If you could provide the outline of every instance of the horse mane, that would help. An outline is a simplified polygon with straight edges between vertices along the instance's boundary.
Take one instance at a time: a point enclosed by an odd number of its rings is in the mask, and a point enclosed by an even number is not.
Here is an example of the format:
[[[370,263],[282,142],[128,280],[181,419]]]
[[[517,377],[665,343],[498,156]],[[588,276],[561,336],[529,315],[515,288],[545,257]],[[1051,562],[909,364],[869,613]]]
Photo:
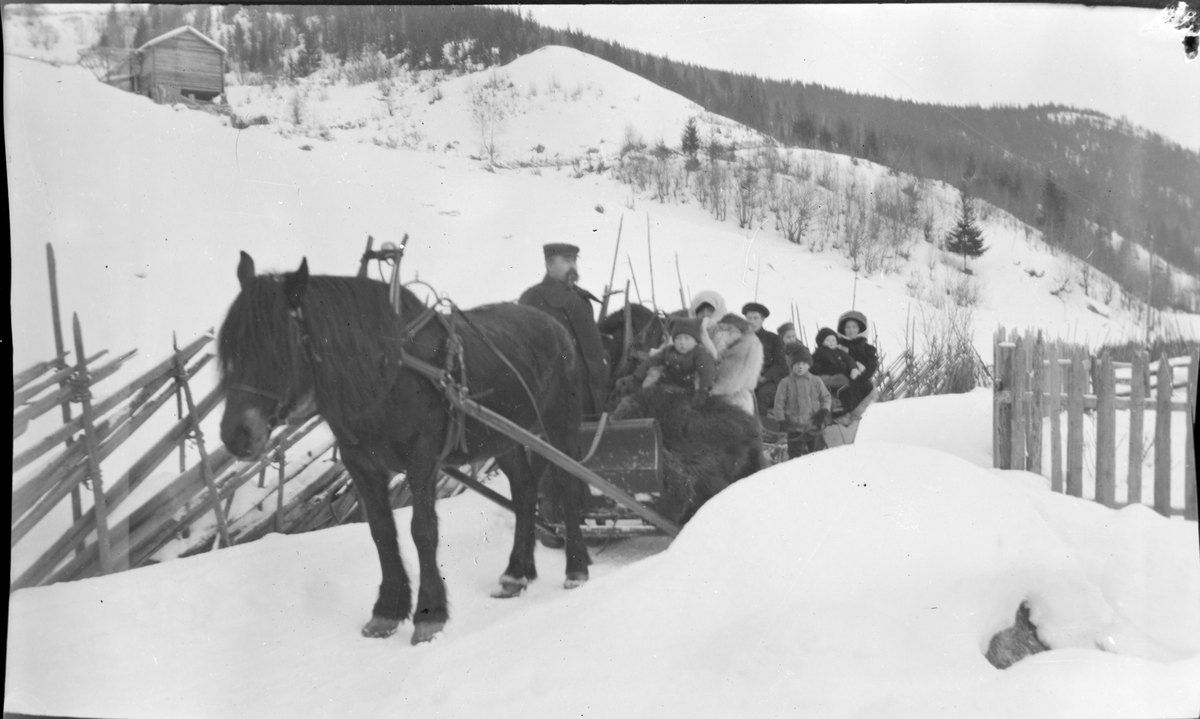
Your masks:
[[[404,329],[389,303],[387,286],[375,280],[335,276],[315,275],[309,276],[301,305],[318,405],[326,419],[360,415],[378,405],[399,372],[399,351]],[[231,309],[221,332],[220,349],[222,369],[226,377],[238,372],[260,377],[264,373],[291,376],[298,370],[294,363],[304,358],[297,353],[298,334],[292,331],[284,289],[285,276],[265,275],[248,282]],[[409,290],[403,290],[402,308],[410,320],[425,307]],[[241,352],[239,348],[254,348],[254,357]]]
[[[654,312],[641,304],[634,303],[629,305],[631,309],[631,323],[635,332],[654,318]],[[598,328],[602,334],[613,334],[624,328],[624,313],[623,309],[606,316],[603,321],[599,323]]]
[[[268,275],[256,278],[245,286],[232,304],[220,329],[218,337],[218,365],[222,383],[227,386],[233,380],[256,387],[264,383],[262,379],[290,375],[299,341],[287,323],[276,318],[286,318],[287,308],[280,277]]]

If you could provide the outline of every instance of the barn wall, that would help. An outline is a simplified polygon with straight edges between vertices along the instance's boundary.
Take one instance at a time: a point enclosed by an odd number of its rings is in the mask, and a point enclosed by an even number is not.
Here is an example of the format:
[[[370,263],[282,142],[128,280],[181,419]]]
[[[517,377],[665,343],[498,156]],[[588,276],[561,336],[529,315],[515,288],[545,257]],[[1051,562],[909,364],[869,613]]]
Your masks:
[[[186,34],[157,44],[145,50],[140,87],[152,92],[155,85],[177,86],[181,92],[214,95],[223,92],[223,53],[197,38]]]

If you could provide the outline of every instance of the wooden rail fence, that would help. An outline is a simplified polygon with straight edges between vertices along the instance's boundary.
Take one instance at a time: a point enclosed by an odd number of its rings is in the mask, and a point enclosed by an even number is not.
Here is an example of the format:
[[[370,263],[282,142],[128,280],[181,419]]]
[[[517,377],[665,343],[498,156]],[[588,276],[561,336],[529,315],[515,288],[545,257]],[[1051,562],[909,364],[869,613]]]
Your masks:
[[[1196,470],[1193,432],[1200,360],[1200,351],[1179,359],[1163,356],[1153,363],[1144,350],[1130,362],[1114,362],[1107,353],[1093,358],[1087,349],[1041,336],[999,328],[994,338],[995,365],[993,454],[995,467],[1043,473],[1044,456],[1048,453],[1051,490],[1084,497],[1085,455],[1085,416],[1094,422],[1094,500],[1114,508],[1142,501],[1144,481],[1153,482],[1153,508],[1164,516],[1179,515],[1191,520],[1197,520]],[[1172,422],[1184,421],[1183,506],[1172,505]],[[1127,463],[1125,501],[1117,500],[1118,440],[1125,439],[1127,452],[1119,459]],[[1145,412],[1154,412],[1154,426],[1149,447],[1145,441]],[[1118,438],[1117,412],[1128,413],[1128,433]],[[1153,449],[1153,476],[1143,478],[1143,463]],[[1044,447],[1043,421],[1048,419],[1050,447]],[[1186,379],[1179,380],[1175,369],[1186,367]],[[1065,412],[1066,437],[1061,428]]]

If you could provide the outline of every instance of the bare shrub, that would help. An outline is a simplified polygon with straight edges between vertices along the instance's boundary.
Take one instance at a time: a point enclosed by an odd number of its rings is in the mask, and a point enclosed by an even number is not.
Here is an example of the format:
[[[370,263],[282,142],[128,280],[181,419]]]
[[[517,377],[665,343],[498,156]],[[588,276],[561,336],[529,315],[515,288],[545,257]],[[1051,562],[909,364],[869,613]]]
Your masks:
[[[771,208],[776,218],[776,229],[791,243],[800,244],[806,232],[813,221],[816,209],[814,193],[811,187],[797,183],[789,178],[785,178],[780,184],[775,205]]]
[[[718,221],[723,221],[727,218],[731,181],[730,172],[720,161],[710,163],[706,169],[701,171],[707,184],[707,194],[709,201],[709,210]]]
[[[739,228],[747,228],[753,223],[759,205],[760,185],[758,169],[751,161],[741,165],[738,170],[734,195],[735,210]]]
[[[515,86],[507,77],[493,73],[486,81],[471,85],[468,89],[468,101],[472,123],[478,135],[482,152],[487,155],[489,162],[494,164],[500,152],[499,139],[503,132],[505,122],[511,111],[511,101],[517,93]]]

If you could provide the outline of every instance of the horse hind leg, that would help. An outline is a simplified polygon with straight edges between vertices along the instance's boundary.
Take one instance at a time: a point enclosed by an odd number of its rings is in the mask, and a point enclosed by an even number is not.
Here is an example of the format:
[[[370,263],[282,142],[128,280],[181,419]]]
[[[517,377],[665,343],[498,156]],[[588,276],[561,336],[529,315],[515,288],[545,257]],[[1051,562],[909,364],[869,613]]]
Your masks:
[[[540,473],[546,471],[550,472],[552,480],[549,484],[555,488],[555,497],[561,507],[566,535],[565,541],[566,555],[566,575],[564,587],[570,589],[581,586],[588,581],[589,575],[588,566],[592,563],[581,530],[582,512],[588,493],[587,486],[580,480],[541,457],[536,457],[533,462],[534,471]],[[551,433],[551,442],[570,457],[570,447],[567,436],[555,436],[562,433]]]

